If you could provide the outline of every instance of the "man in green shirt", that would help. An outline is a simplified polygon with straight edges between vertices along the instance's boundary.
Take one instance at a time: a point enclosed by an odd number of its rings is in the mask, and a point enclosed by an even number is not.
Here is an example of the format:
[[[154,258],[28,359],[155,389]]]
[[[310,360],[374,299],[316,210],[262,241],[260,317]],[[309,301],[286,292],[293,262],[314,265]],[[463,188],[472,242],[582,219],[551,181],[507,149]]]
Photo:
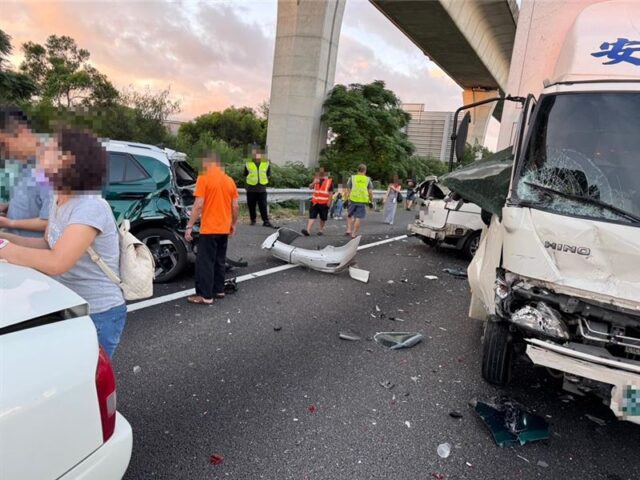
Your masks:
[[[367,169],[365,164],[360,164],[358,168],[358,173],[350,177],[347,184],[346,195],[349,203],[347,221],[347,229],[345,234],[354,238],[360,233],[361,220],[365,218],[366,214],[366,206],[372,204],[373,200],[373,184],[370,178],[366,174]]]

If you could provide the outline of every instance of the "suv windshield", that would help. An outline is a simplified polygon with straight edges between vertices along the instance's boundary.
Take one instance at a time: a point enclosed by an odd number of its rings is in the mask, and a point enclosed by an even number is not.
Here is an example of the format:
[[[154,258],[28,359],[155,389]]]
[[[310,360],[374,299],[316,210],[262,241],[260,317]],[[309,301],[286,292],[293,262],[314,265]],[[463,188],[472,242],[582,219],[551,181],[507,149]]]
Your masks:
[[[526,148],[516,190],[517,196],[521,203],[560,213],[614,221],[627,224],[640,224],[640,105],[640,93],[619,92],[615,93],[586,93],[564,94],[543,97],[539,103],[529,142]]]

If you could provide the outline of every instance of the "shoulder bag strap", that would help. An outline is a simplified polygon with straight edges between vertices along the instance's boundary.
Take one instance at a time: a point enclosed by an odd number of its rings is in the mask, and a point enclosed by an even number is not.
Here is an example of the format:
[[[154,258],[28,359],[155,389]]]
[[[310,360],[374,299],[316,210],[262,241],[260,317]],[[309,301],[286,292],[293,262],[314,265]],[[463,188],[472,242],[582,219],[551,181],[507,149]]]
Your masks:
[[[95,251],[91,246],[87,250],[92,261],[96,263],[99,267],[111,281],[120,286],[121,281],[115,273],[104,261]]]

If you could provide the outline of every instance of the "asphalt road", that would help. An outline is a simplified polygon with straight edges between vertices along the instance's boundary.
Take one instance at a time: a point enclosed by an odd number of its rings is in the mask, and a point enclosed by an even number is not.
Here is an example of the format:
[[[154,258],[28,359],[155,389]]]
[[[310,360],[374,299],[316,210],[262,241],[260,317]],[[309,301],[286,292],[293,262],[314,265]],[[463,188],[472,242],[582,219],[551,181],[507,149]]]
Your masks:
[[[640,461],[637,456],[640,427],[616,420],[606,407],[589,398],[563,403],[557,383],[543,371],[519,364],[513,385],[500,391],[480,379],[480,324],[467,318],[469,294],[467,283],[441,272],[444,267],[465,267],[466,263],[456,252],[432,250],[413,237],[358,252],[358,265],[372,272],[369,285],[350,280],[348,274],[330,275],[298,268],[243,282],[238,293],[212,306],[192,306],[180,299],[131,313],[115,361],[118,383],[118,408],[128,419],[134,430],[133,454],[126,479],[421,479],[443,474],[445,479],[596,479],[615,480],[640,478]],[[501,394],[509,395],[548,420],[552,434],[550,440],[512,448],[497,448],[483,423],[467,405],[472,398],[488,399]],[[250,261],[250,267],[235,271],[239,275],[282,264],[258,248],[271,229],[242,225],[233,240],[229,251]],[[382,224],[380,214],[368,215],[362,244],[403,234],[412,215],[401,211],[393,228]],[[378,331],[422,332],[426,340],[409,350],[386,351],[370,339]],[[342,222],[332,222],[325,237],[300,238],[300,244],[309,248],[345,242]],[[156,289],[157,296],[192,287],[192,271],[175,282]],[[451,455],[444,460],[435,453],[439,443],[451,443]],[[363,340],[354,342],[338,339],[339,332],[357,332]],[[588,413],[607,421],[602,427],[584,417]],[[209,460],[214,453],[225,457],[222,463],[214,466]],[[455,419],[449,416],[450,410],[459,410],[464,418]],[[392,381],[394,388],[382,388],[380,381]],[[300,228],[302,221],[291,221],[289,226]],[[426,280],[425,275],[438,275],[438,280]]]

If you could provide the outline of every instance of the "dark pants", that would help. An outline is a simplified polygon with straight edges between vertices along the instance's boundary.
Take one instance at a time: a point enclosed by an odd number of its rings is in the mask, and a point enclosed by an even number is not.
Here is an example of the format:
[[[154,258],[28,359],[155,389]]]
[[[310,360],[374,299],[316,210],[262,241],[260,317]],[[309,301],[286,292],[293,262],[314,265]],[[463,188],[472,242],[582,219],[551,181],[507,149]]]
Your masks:
[[[260,211],[260,214],[263,222],[269,222],[267,206],[267,192],[257,192],[247,191],[246,195],[247,197],[247,203],[251,222],[256,222],[256,203]]]
[[[196,264],[195,286],[196,294],[204,298],[209,299],[213,298],[215,294],[224,293],[225,269],[225,262],[228,239],[228,235],[224,234],[201,234],[198,241]]]

